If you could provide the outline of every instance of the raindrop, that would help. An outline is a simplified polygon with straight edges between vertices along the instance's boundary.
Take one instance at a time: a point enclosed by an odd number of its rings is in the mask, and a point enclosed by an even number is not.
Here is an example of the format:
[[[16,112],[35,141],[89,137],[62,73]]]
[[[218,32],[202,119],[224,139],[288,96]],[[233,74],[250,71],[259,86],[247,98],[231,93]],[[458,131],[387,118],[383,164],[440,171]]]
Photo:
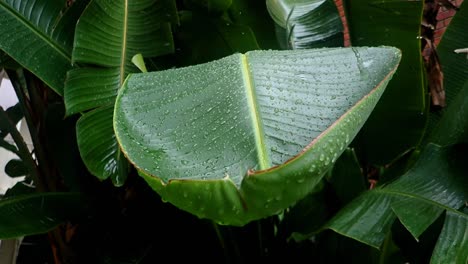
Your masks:
[[[320,161],[324,161],[325,159],[325,155],[324,154],[320,154],[319,159]]]

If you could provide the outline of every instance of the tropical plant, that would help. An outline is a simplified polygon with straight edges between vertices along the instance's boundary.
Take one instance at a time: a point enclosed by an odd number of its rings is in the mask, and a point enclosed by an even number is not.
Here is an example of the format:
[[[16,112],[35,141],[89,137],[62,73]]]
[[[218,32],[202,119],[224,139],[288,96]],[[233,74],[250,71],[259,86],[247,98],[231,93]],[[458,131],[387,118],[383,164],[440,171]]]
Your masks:
[[[154,263],[163,254],[177,260],[187,259],[235,263],[286,257],[293,261],[384,263],[467,263],[468,183],[466,179],[467,138],[468,59],[452,51],[468,43],[468,35],[463,30],[468,17],[462,5],[439,47],[440,63],[444,69],[447,109],[435,109],[430,106],[419,38],[423,1],[345,1],[352,46],[343,49],[343,27],[333,0],[270,0],[264,1],[230,0],[197,1],[151,0],[0,0],[0,67],[7,71],[20,102],[9,110],[0,109],[0,146],[18,155],[4,169],[11,177],[26,176],[24,181],[11,188],[0,201],[0,239],[24,237],[17,263]],[[35,147],[31,153],[15,126],[24,115]],[[4,139],[10,133],[15,145]]]

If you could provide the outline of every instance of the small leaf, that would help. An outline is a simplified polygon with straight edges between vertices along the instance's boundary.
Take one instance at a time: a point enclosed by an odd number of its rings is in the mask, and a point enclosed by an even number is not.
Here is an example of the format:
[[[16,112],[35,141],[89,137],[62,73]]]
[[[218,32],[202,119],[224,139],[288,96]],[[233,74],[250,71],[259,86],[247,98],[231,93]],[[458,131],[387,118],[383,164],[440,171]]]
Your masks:
[[[5,169],[6,174],[11,177],[17,177],[24,176],[28,174],[28,170],[26,166],[22,160],[16,159],[12,159],[6,164]]]
[[[417,240],[422,233],[444,212],[444,209],[429,203],[420,202],[413,199],[403,199],[402,201],[396,202],[392,204],[392,208],[394,212],[405,227],[414,237]]]
[[[148,72],[148,71],[145,64],[143,57],[141,53],[138,53],[133,56],[131,60],[134,65],[142,72]]]
[[[21,106],[18,102],[17,104],[11,107],[10,107],[5,111],[12,124],[16,125],[23,117]],[[0,138],[5,138],[6,136],[9,132],[8,130],[9,124],[6,123],[6,120],[0,120]]]
[[[277,27],[277,34],[279,43],[283,48],[294,49],[329,47],[334,47],[343,46],[344,42],[342,22],[335,4],[333,0],[311,0],[307,1],[299,0],[266,0],[268,10]]]

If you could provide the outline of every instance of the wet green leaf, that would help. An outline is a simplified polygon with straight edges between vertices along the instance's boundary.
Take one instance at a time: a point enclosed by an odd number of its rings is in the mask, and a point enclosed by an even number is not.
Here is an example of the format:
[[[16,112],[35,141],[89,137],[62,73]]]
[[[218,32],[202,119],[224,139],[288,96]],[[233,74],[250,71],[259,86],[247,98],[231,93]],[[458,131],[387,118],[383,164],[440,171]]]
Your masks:
[[[77,125],[77,132],[78,146],[84,162],[91,173],[101,180],[111,177],[117,186],[121,186],[124,182],[127,171],[118,168],[126,168],[125,161],[119,153],[112,128],[112,107],[118,90],[121,86],[126,76],[130,73],[139,71],[131,61],[133,55],[140,54],[144,57],[155,57],[173,52],[174,48],[170,23],[178,23],[174,0],[153,1],[147,0],[135,1],[121,0],[117,1],[105,0],[95,0],[90,3],[77,24],[72,62],[87,66],[70,70],[67,74],[64,97],[67,115],[88,111],[82,117]]]
[[[120,145],[127,158],[138,168],[145,179],[163,198],[181,208],[204,218],[209,218],[224,224],[242,225],[250,221],[277,213],[308,194],[345,149],[367,118],[398,65],[400,54],[396,48],[383,47],[379,48],[347,48],[287,51],[254,51],[244,54],[237,54],[209,63],[166,71],[130,75],[118,96],[114,118],[114,129]]]

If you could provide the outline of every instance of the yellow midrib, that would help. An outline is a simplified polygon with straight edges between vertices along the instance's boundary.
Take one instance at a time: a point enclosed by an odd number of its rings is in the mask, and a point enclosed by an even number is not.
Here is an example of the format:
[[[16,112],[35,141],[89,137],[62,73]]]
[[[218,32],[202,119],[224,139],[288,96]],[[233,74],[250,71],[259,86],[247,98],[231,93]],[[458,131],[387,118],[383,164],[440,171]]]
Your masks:
[[[267,169],[272,166],[266,148],[263,127],[261,121],[256,99],[256,95],[254,89],[249,66],[246,55],[241,53],[241,58],[242,74],[244,82],[244,86],[246,87],[246,91],[248,103],[251,114],[254,131],[254,135],[259,162],[260,170]]]
[[[124,15],[123,28],[122,45],[122,49],[120,65],[120,85],[122,85],[124,81],[125,77],[125,63],[126,57],[127,35],[128,15],[128,0],[124,0]]]

